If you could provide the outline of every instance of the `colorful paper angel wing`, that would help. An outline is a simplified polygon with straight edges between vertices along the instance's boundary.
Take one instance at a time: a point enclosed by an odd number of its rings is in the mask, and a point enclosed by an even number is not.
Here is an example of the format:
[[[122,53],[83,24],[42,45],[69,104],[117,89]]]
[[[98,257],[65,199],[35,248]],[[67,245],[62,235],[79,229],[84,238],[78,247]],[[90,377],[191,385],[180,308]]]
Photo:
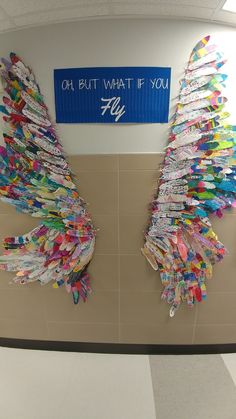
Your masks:
[[[2,201],[14,205],[18,211],[31,214],[32,216],[41,218],[41,223],[37,228],[22,236],[5,238],[4,243],[5,252],[0,258],[0,269],[11,271],[17,271],[14,281],[23,284],[35,281],[45,284],[52,280],[55,288],[65,284],[67,291],[72,293],[75,305],[81,297],[85,301],[90,290],[89,278],[86,268],[92,257],[95,243],[95,231],[90,218],[86,210],[85,203],[79,195],[72,179],[72,175],[55,131],[49,117],[48,112],[33,73],[15,54],[10,53],[10,61],[2,59],[0,71],[5,93],[1,110],[4,114],[4,136],[5,147],[0,147],[0,197]]]
[[[180,93],[172,125],[171,124],[169,139],[161,174],[158,193],[152,204],[150,224],[145,235],[145,243],[142,252],[155,270],[159,269],[162,283],[164,287],[162,298],[171,305],[170,316],[173,316],[181,301],[186,301],[189,306],[206,298],[206,280],[212,276],[212,265],[221,260],[226,253],[226,249],[219,241],[211,226],[208,214],[213,213],[221,217],[222,210],[235,204],[236,180],[236,162],[235,157],[236,127],[225,125],[225,119],[230,115],[223,110],[226,99],[222,94],[222,89],[227,76],[220,71],[225,62],[215,45],[208,45],[209,36],[200,41],[193,50],[181,86]]]

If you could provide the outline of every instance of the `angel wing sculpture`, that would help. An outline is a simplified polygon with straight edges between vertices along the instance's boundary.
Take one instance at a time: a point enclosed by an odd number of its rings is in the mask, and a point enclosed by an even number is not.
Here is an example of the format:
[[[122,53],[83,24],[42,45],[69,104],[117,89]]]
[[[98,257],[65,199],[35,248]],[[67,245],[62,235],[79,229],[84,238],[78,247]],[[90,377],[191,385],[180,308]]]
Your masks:
[[[162,283],[164,287],[162,298],[171,305],[170,316],[172,317],[182,301],[186,301],[189,306],[206,298],[206,280],[212,276],[212,266],[223,258],[226,252],[224,245],[219,241],[212,228],[209,218],[210,212],[222,217],[222,210],[235,205],[236,181],[236,146],[236,127],[225,124],[225,119],[230,115],[223,110],[227,100],[222,94],[222,89],[227,76],[220,71],[225,62],[215,45],[208,44],[210,36],[206,36],[196,45],[191,54],[183,79],[180,83],[180,93],[171,128],[160,179],[158,193],[152,203],[150,224],[145,235],[145,242],[142,252],[155,270],[159,270]]]
[[[5,93],[1,110],[4,114],[4,138],[5,146],[0,148],[0,197],[2,201],[14,205],[18,211],[28,213],[34,217],[39,217],[41,221],[38,227],[22,236],[4,238],[4,253],[0,258],[0,269],[11,271],[17,271],[14,281],[23,284],[35,281],[45,284],[52,280],[55,288],[65,285],[68,292],[72,293],[75,305],[81,298],[86,301],[90,288],[89,277],[86,269],[92,257],[95,244],[95,230],[86,209],[85,203],[79,195],[55,130],[48,114],[48,110],[45,104],[38,85],[32,72],[15,53],[10,53],[10,60],[1,59],[0,71]]]

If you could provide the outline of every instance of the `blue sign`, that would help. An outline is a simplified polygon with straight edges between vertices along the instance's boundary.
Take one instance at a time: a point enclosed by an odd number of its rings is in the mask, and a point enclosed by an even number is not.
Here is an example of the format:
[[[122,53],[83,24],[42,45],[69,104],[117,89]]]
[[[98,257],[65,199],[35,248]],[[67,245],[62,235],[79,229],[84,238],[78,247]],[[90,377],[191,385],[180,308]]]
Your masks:
[[[100,67],[96,68],[86,68],[58,69],[54,70],[54,80],[56,115],[56,123],[89,123],[93,122],[100,123],[163,123],[168,122],[169,103],[170,91],[170,81],[171,69],[159,67]]]

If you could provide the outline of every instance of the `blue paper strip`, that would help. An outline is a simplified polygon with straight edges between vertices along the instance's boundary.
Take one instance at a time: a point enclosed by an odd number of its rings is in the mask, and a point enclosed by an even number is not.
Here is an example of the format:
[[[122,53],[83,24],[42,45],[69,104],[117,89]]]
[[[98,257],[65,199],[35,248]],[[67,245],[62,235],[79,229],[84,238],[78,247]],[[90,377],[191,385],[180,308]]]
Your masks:
[[[58,69],[54,70],[54,78],[56,117],[56,123],[158,123],[163,123],[168,122],[171,68],[162,67],[100,67],[96,68],[86,68]]]

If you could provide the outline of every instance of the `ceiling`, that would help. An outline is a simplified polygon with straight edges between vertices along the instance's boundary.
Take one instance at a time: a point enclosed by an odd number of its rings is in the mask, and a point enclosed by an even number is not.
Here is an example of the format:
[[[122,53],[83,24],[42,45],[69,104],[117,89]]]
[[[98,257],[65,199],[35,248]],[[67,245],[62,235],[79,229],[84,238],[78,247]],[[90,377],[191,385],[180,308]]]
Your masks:
[[[236,27],[236,14],[221,10],[226,0],[0,0],[0,33],[28,27],[45,25],[53,23],[79,20],[84,19],[126,17],[152,17],[163,18],[188,19],[221,23],[231,25]]]

